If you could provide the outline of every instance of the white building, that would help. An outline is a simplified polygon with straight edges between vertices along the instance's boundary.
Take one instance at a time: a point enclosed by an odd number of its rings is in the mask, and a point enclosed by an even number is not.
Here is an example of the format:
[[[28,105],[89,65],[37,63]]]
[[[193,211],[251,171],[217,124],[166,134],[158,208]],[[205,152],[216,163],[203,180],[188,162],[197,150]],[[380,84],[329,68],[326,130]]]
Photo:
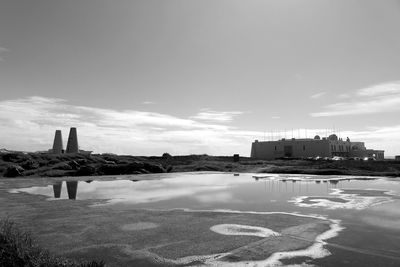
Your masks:
[[[323,157],[332,157],[336,156],[347,157],[361,157],[359,158],[370,157],[379,160],[384,160],[384,150],[377,150],[367,149],[364,144],[364,142],[351,142],[349,138],[345,141],[333,134],[327,137],[320,138],[317,134],[313,139],[309,138],[303,139],[284,139],[286,138],[276,141],[261,141],[256,140],[252,143],[251,152],[251,157],[257,159],[265,159],[269,160],[286,157],[292,158]]]

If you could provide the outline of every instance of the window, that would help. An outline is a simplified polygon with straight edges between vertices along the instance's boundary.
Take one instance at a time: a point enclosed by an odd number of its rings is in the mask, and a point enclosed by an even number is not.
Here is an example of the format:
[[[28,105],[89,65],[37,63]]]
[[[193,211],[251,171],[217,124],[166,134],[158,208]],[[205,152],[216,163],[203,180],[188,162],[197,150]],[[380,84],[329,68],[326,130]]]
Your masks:
[[[275,152],[277,150],[277,146],[275,146]]]
[[[305,145],[303,145],[303,151],[305,151]]]

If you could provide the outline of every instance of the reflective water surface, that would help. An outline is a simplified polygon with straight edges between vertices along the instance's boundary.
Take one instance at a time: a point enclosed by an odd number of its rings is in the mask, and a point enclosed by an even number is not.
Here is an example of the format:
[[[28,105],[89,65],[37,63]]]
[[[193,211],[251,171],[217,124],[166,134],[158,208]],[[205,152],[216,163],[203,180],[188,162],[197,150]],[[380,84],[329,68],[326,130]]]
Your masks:
[[[71,201],[75,202],[91,200],[90,208],[111,207],[122,209],[139,209],[162,210],[182,209],[189,211],[221,211],[250,212],[263,214],[274,212],[289,214],[313,215],[331,219],[339,224],[334,239],[320,242],[329,253],[315,257],[313,261],[296,261],[290,262],[322,266],[361,266],[365,266],[369,256],[379,255],[377,262],[387,266],[400,266],[400,182],[395,179],[383,178],[378,179],[357,177],[288,175],[269,174],[265,175],[247,174],[236,175],[221,173],[189,173],[187,174],[176,174],[147,176],[144,180],[139,176],[134,179],[127,176],[121,176],[111,180],[97,180],[59,181],[46,185],[12,189],[8,191],[12,193],[26,193],[45,197],[45,201],[56,204],[60,201]],[[243,231],[248,231],[247,236],[267,237],[266,233],[276,233],[272,230],[255,225],[251,226],[225,223],[211,226],[211,231],[236,235]],[[158,224],[150,222],[139,222],[129,225],[124,225],[125,229],[154,229]],[[281,257],[279,264],[287,264]],[[376,241],[377,235],[380,236],[381,241]],[[282,235],[278,232],[275,236]]]

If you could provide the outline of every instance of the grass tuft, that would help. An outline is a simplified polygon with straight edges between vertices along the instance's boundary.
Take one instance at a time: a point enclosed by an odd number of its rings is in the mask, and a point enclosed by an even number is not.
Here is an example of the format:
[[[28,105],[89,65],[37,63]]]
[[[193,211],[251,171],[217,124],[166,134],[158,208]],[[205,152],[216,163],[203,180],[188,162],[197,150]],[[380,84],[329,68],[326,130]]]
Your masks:
[[[101,267],[105,266],[104,262],[97,262],[95,261],[78,263],[74,261],[61,257],[53,256],[46,250],[36,245],[35,244],[29,233],[19,230],[15,223],[8,219],[0,220],[0,266],[15,267],[25,266],[34,267],[89,267]]]

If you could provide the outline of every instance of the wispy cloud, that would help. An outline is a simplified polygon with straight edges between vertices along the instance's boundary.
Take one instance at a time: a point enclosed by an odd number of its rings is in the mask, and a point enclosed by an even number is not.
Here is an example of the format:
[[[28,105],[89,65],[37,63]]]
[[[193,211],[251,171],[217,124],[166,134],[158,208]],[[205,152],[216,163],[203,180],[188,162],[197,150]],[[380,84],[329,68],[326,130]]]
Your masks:
[[[143,102],[142,103],[142,104],[147,105],[157,104],[155,102],[151,101],[145,101]]]
[[[61,129],[63,133],[64,143],[70,127],[78,127],[79,143],[82,149],[95,151],[100,153],[107,152],[122,154],[145,155],[160,155],[165,152],[173,154],[194,154],[205,153],[215,155],[230,155],[236,153],[249,156],[251,143],[255,139],[263,140],[265,135],[264,131],[252,131],[240,129],[226,124],[224,120],[220,121],[208,121],[191,118],[184,118],[153,112],[146,112],[131,110],[116,110],[72,105],[63,99],[39,97],[30,97],[19,99],[0,101],[0,148],[4,147],[10,149],[31,151],[40,150],[45,150],[51,147],[55,129]],[[364,130],[356,131],[341,131],[342,136],[348,136],[353,140],[365,141],[368,147],[386,150],[388,155],[400,154],[400,147],[392,144],[400,143],[400,125],[382,127],[370,127]],[[304,129],[294,132],[296,139],[298,134],[302,137],[325,133],[325,129]],[[275,140],[284,137],[288,138],[294,133],[290,131],[276,131],[272,134]],[[240,114],[236,111],[233,116]]]
[[[327,93],[325,92],[320,92],[315,94],[314,94],[309,97],[313,99],[318,99],[325,95]]]
[[[357,94],[361,96],[366,96],[370,97],[377,96],[386,96],[395,94],[396,95],[400,94],[400,81],[396,81],[396,82],[381,84],[365,88],[358,90]]]
[[[391,82],[389,83],[381,84],[357,90],[352,98],[354,101],[336,103],[325,106],[324,111],[309,114],[314,117],[340,116],[343,115],[356,115],[400,111],[400,82]]]
[[[190,117],[193,119],[208,121],[220,122],[229,122],[233,120],[236,116],[243,114],[243,112],[239,111],[216,111],[208,109],[203,109],[203,110],[194,116]]]
[[[270,118],[275,119],[280,119],[280,116],[273,116]]]
[[[51,146],[55,129],[62,129],[65,136],[68,132],[68,128],[73,126],[78,128],[81,148],[101,152],[126,153],[140,155],[157,155],[164,152],[176,154],[204,153],[215,154],[249,153],[250,141],[261,133],[246,131],[241,131],[229,126],[212,122],[204,122],[192,118],[188,119],[159,113],[130,110],[116,110],[72,105],[63,99],[39,97],[38,96],[20,99],[0,101],[0,123],[2,127],[0,134],[0,147],[21,150],[45,150]],[[225,120],[230,119],[227,113]],[[220,118],[221,123],[224,119]]]

